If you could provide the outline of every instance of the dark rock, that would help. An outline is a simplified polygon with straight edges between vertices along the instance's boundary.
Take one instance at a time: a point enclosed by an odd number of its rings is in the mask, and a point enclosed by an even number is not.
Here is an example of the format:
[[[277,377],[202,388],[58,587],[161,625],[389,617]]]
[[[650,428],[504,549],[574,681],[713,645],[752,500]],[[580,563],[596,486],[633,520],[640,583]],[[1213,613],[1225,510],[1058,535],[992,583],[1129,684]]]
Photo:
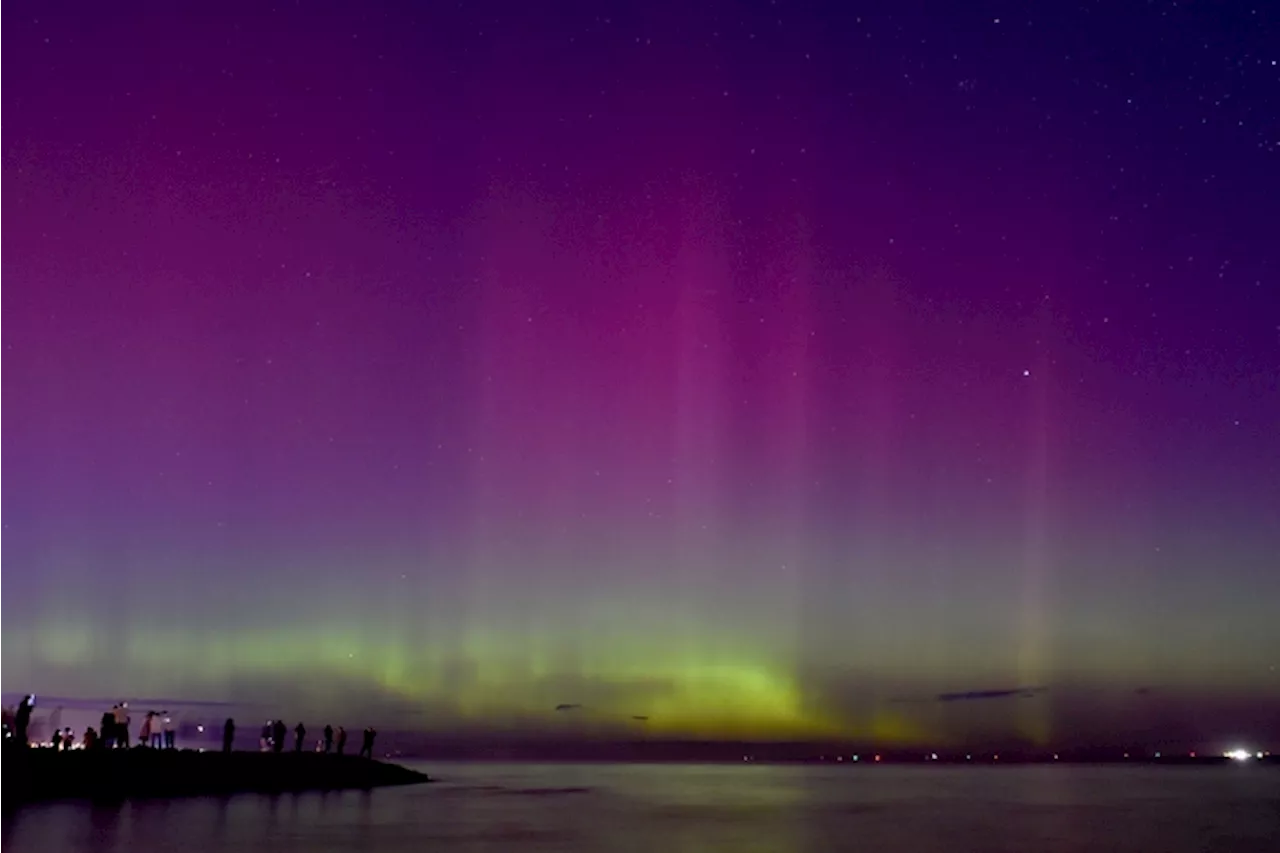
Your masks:
[[[358,757],[316,753],[208,752],[138,748],[127,750],[81,750],[65,753],[44,749],[6,749],[3,758],[4,779],[3,796],[5,806],[30,802],[63,799],[111,800],[244,793],[266,793],[370,788],[428,782],[430,777],[404,767]]]

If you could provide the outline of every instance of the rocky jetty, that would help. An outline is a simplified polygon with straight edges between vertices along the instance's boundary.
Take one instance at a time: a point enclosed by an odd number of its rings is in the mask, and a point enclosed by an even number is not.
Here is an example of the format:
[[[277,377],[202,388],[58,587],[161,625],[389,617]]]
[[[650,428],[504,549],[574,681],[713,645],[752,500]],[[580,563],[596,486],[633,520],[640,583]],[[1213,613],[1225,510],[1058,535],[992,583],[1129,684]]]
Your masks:
[[[68,799],[121,800],[119,799],[361,789],[429,782],[429,776],[401,766],[363,758],[314,753],[209,752],[136,748],[127,750],[80,750],[60,753],[49,749],[6,749],[3,756],[3,799],[6,807],[30,802]]]

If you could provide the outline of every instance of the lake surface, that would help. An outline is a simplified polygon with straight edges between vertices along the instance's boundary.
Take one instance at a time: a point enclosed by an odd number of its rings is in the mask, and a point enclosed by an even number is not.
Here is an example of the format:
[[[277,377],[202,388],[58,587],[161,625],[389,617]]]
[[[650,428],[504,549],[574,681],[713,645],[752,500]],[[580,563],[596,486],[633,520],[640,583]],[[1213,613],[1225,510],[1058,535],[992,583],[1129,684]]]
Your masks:
[[[110,853],[249,851],[309,851],[401,853],[412,851],[672,851],[947,851],[1268,851],[1280,850],[1280,772],[1256,764],[1211,768],[1080,766],[986,767],[829,767],[749,765],[519,765],[430,763],[416,766],[442,779],[436,784],[374,791],[153,801],[106,807],[64,802],[31,807],[5,818],[1,845],[6,853]]]

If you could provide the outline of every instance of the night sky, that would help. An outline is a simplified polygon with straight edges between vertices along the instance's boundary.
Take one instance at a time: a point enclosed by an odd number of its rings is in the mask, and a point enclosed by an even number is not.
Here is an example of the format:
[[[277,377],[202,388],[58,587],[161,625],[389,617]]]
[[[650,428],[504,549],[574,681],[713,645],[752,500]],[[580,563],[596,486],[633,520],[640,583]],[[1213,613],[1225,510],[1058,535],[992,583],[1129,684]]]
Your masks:
[[[1007,738],[1050,744],[1132,737],[1280,739],[1280,7],[1266,3],[351,2],[104,3],[10,1],[3,13],[3,688],[83,697],[156,695],[263,702],[309,720],[323,713],[425,731],[607,732],[706,737],[845,737],[905,745]],[[938,694],[1034,687],[1034,694],[939,702]]]

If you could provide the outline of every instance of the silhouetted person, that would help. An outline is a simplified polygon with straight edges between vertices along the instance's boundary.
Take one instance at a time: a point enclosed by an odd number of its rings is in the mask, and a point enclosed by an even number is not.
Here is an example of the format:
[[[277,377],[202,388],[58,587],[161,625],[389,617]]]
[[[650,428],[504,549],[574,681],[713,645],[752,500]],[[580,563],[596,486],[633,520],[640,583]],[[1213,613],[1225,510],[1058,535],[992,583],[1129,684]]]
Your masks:
[[[61,750],[63,736],[61,731],[55,729],[51,739],[52,747],[55,752]]]
[[[272,723],[269,719],[262,728],[260,736],[260,747],[261,751],[269,751],[272,741],[272,732],[273,730]]]
[[[114,712],[114,708],[104,712],[100,720],[100,733],[101,745],[106,748],[111,748],[114,744],[114,729],[115,723]]]
[[[86,730],[83,737],[83,748],[87,750],[96,749],[99,745],[99,740],[97,734],[93,728],[89,726]]]
[[[227,718],[224,724],[222,744],[222,750],[225,754],[231,752],[235,733],[235,724],[233,718]]]
[[[115,737],[117,746],[125,749],[129,748],[130,742],[129,726],[130,720],[127,711],[127,703],[121,703],[115,707]]]
[[[294,730],[295,736],[295,752],[300,753],[302,752],[306,729],[303,723],[299,722]]]
[[[343,726],[339,726],[337,730],[336,753],[341,756],[344,753],[347,740],[347,734]]]
[[[151,746],[157,748],[161,745],[161,735],[155,719],[155,712],[148,712],[145,717],[139,729],[139,743],[143,746]]]
[[[35,699],[31,694],[21,700],[15,716],[15,737],[19,746],[25,748],[28,744],[28,732]]]
[[[163,740],[164,748],[171,750],[176,749],[176,734],[171,717],[165,716],[163,723]]]
[[[373,747],[376,734],[376,730],[371,727],[367,727],[364,731],[363,735],[362,746],[359,755],[362,756],[367,755],[371,760],[373,757]]]
[[[70,727],[66,727],[63,732],[63,747],[64,751],[71,751],[74,745],[75,741],[74,733]]]
[[[282,720],[275,720],[272,731],[273,735],[273,751],[280,754],[283,750],[287,733],[287,729]]]
[[[334,738],[334,731],[331,725],[327,724],[323,730],[323,751],[327,754],[331,752],[332,750]]]

